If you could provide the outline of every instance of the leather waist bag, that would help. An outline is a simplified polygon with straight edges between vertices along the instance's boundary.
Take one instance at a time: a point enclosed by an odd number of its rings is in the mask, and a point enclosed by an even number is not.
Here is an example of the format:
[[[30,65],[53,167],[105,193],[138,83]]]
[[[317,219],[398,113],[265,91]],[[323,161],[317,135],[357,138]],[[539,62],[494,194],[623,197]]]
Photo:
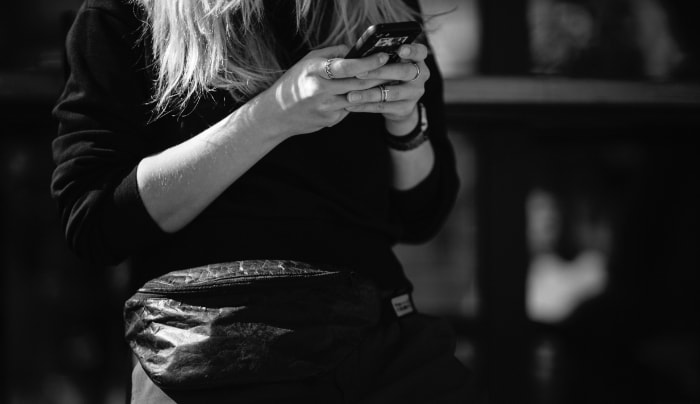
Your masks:
[[[164,388],[187,389],[241,384],[298,380],[320,374],[332,369],[355,349],[371,328],[378,323],[381,309],[379,295],[373,283],[353,272],[323,269],[299,261],[236,261],[172,272],[147,282],[137,293],[126,301],[124,309],[126,339],[143,368],[156,385]]]

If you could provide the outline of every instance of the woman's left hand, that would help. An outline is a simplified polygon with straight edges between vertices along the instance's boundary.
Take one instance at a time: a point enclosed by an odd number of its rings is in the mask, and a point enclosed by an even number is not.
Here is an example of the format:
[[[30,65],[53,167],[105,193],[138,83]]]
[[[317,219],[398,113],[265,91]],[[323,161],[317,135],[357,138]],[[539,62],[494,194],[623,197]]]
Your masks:
[[[404,122],[414,120],[417,102],[423,95],[425,90],[424,86],[431,74],[424,61],[428,54],[428,48],[422,44],[402,45],[398,53],[403,62],[387,64],[379,68],[356,76],[361,79],[386,80],[388,84],[384,85],[384,91],[381,86],[359,91],[352,91],[347,94],[347,98],[353,105],[345,109],[349,111],[357,112],[382,113],[386,119],[388,126],[400,126]]]

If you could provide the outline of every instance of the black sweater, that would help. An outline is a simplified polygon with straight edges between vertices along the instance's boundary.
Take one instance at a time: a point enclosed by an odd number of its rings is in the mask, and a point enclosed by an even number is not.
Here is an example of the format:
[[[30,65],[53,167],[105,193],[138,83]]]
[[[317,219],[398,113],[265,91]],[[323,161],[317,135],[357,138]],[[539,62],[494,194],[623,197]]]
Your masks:
[[[153,81],[149,46],[140,39],[142,17],[139,10],[122,0],[87,0],[78,14],[67,41],[70,76],[54,111],[61,125],[52,149],[56,166],[52,180],[52,195],[56,199],[69,245],[79,256],[97,264],[114,264],[130,257],[135,273],[135,284],[169,271],[197,265],[245,259],[290,259],[339,265],[367,273],[383,285],[394,287],[409,286],[391,248],[397,242],[422,242],[436,234],[454,201],[458,184],[453,153],[446,136],[443,114],[442,83],[432,56],[426,61],[432,73],[423,98],[430,124],[429,135],[436,154],[436,164],[429,177],[413,189],[401,192],[391,189],[390,159],[384,137],[383,119],[379,114],[351,114],[337,126],[286,140],[249,170],[185,228],[171,235],[162,231],[148,214],[138,193],[135,170],[140,159],[192,137],[239,107],[225,91],[215,92],[180,116],[171,115],[150,122],[149,104]],[[290,24],[270,23],[281,49],[291,49],[299,41]],[[290,64],[308,52],[303,49],[288,55]],[[282,21],[278,11],[269,18]]]

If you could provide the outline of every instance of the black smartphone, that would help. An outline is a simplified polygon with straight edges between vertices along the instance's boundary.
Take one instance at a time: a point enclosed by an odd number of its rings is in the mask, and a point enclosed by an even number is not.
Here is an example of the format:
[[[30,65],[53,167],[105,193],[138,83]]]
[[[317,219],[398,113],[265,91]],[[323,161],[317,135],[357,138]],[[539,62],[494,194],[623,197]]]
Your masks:
[[[401,45],[412,43],[421,34],[422,30],[421,25],[414,21],[406,21],[408,22],[388,23],[378,24],[370,26],[357,41],[355,45],[344,58],[362,58],[378,52],[384,52],[390,55],[389,63],[399,62],[400,58],[397,53]]]

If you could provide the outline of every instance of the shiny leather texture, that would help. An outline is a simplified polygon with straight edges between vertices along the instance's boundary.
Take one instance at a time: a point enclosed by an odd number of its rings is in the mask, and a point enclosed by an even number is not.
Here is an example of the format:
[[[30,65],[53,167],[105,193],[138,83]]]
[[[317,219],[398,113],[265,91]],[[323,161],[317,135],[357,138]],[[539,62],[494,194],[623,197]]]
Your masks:
[[[146,373],[160,387],[174,389],[189,389],[254,383],[299,380],[331,370],[354,350],[370,329],[378,323],[380,315],[380,297],[372,282],[352,272],[321,268],[305,263],[290,261],[259,260],[210,265],[172,272],[147,282],[138,292],[126,301],[124,308],[125,336]]]

